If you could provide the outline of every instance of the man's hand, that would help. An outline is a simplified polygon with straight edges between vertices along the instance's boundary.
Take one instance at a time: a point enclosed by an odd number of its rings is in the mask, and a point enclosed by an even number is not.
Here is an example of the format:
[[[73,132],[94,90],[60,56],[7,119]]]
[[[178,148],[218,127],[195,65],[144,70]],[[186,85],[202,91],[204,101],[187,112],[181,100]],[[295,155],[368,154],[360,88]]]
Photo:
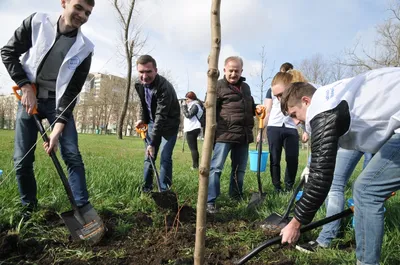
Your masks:
[[[154,157],[155,151],[155,147],[154,147],[150,145],[149,144],[146,150],[146,153],[147,155],[152,157],[153,159]]]
[[[265,113],[265,106],[263,105],[257,105],[256,108],[256,113],[259,115],[263,114],[264,111]]]
[[[31,84],[26,84],[21,87],[21,89],[23,94],[21,100],[21,104],[25,107],[26,111],[29,115],[32,115],[34,107],[36,106],[37,102],[36,96],[32,87]]]
[[[44,150],[45,148],[46,153],[50,155],[50,154],[53,149],[55,153],[57,150],[59,140],[59,136],[60,136],[63,130],[65,125],[62,123],[56,123],[50,135],[49,136],[49,142],[44,142],[43,144]]]
[[[286,243],[291,244],[296,243],[300,236],[300,229],[301,223],[299,222],[294,218],[292,218],[288,225],[287,225],[281,230],[280,235],[282,236],[282,240],[281,242],[282,244]]]
[[[135,125],[136,128],[141,128],[144,124],[145,123],[141,120],[138,120]]]
[[[305,143],[309,140],[309,136],[307,132],[304,132],[302,135],[302,142]]]

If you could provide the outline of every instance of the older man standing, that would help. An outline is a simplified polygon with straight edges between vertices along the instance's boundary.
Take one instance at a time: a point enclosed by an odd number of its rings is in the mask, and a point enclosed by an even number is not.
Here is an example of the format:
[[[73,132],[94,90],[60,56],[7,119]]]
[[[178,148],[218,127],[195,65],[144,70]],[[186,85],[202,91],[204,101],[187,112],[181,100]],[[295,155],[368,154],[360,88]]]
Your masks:
[[[231,169],[229,195],[235,199],[240,199],[242,195],[243,182],[248,158],[249,143],[253,142],[253,136],[254,116],[256,107],[248,84],[244,82],[245,78],[241,76],[243,71],[243,61],[240,57],[232,56],[225,59],[224,70],[224,78],[219,80],[217,84],[217,98],[216,102],[217,112],[216,116],[217,126],[215,136],[215,143],[210,168],[207,207],[207,212],[212,213],[217,213],[215,202],[220,193],[220,178],[227,156],[231,151]]]

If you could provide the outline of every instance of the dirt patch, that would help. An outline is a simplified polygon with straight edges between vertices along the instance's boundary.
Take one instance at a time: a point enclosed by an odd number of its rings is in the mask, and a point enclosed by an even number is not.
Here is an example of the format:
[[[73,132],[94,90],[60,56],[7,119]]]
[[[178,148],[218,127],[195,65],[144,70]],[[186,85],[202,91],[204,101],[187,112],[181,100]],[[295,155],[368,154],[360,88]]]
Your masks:
[[[192,207],[184,206],[178,209],[177,213],[165,213],[165,225],[157,227],[151,217],[151,213],[139,212],[129,215],[123,215],[108,211],[101,212],[101,216],[107,228],[106,235],[98,245],[89,247],[79,242],[68,243],[52,241],[40,242],[33,238],[20,239],[18,235],[4,232],[0,235],[0,260],[8,260],[12,263],[18,260],[45,265],[50,264],[66,264],[70,265],[93,264],[133,264],[160,265],[164,264],[187,265],[194,263],[193,259],[196,229],[195,227],[196,213]],[[247,220],[236,219],[233,215],[231,219],[224,219],[212,218],[208,219],[207,227],[214,230],[218,234],[207,236],[205,244],[206,248],[205,253],[206,264],[221,265],[231,264],[245,255],[250,250],[241,244],[239,240],[233,244],[226,244],[224,237],[219,234],[230,235],[254,229],[259,229],[259,226]],[[59,258],[52,250],[61,247],[73,252],[82,250],[91,252],[91,257],[87,259],[71,258]],[[269,264],[290,265],[295,263],[284,256],[279,248],[274,254],[274,261]],[[59,216],[50,212],[45,215],[45,224],[51,224],[59,222]],[[255,259],[248,262],[248,264],[268,264],[265,260],[259,261]],[[118,232],[124,224],[128,223],[126,233],[122,235]]]
[[[0,237],[1,242],[0,247],[0,260],[8,260],[8,259],[12,260],[13,257],[17,257],[21,260],[34,260],[38,258],[43,253],[44,245],[40,243],[34,238],[29,238],[24,240],[20,238],[17,234],[7,234],[3,233]]]

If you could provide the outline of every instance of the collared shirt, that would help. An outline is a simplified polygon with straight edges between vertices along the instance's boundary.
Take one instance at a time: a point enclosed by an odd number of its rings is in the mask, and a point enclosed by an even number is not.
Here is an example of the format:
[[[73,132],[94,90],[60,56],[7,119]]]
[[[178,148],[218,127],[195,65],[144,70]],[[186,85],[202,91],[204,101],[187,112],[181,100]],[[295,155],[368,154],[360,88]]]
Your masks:
[[[151,109],[152,94],[152,90],[150,85],[146,84],[144,85],[145,99],[149,115],[150,120],[153,121],[153,119]]]

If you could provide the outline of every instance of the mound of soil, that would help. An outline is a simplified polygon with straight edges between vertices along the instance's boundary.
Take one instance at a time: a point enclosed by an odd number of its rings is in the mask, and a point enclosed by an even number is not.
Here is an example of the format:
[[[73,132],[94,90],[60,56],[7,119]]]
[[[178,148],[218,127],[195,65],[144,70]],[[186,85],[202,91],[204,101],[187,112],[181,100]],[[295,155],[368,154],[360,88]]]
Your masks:
[[[138,212],[130,216],[117,214],[110,211],[101,212],[101,216],[107,228],[107,233],[99,244],[92,247],[86,246],[80,242],[67,243],[52,241],[41,242],[34,238],[27,238],[21,239],[17,234],[8,234],[4,230],[0,235],[0,261],[6,261],[1,264],[15,264],[20,261],[44,265],[49,264],[66,264],[70,265],[83,264],[119,264],[123,265],[128,264],[160,265],[165,264],[185,265],[194,264],[193,255],[196,231],[195,227],[196,213],[192,207],[182,206],[175,212],[165,212],[165,227],[156,227],[150,213]],[[232,264],[248,252],[247,248],[237,244],[230,245],[224,244],[224,238],[210,235],[206,238],[205,247],[206,264],[221,265]],[[232,219],[220,219],[212,217],[208,219],[207,227],[224,234],[233,234],[258,228],[259,226],[246,220]],[[66,249],[91,251],[94,255],[88,260],[82,260],[78,257],[61,259],[50,250],[56,248],[60,249],[60,245]],[[274,260],[269,264],[290,265],[296,264],[284,256],[279,249],[274,254]],[[59,215],[50,212],[45,215],[44,223],[50,227],[60,222]],[[121,234],[119,229],[120,221],[131,224],[125,234]],[[248,262],[248,264],[268,264],[268,261],[255,259]],[[114,253],[123,253],[118,255]]]

